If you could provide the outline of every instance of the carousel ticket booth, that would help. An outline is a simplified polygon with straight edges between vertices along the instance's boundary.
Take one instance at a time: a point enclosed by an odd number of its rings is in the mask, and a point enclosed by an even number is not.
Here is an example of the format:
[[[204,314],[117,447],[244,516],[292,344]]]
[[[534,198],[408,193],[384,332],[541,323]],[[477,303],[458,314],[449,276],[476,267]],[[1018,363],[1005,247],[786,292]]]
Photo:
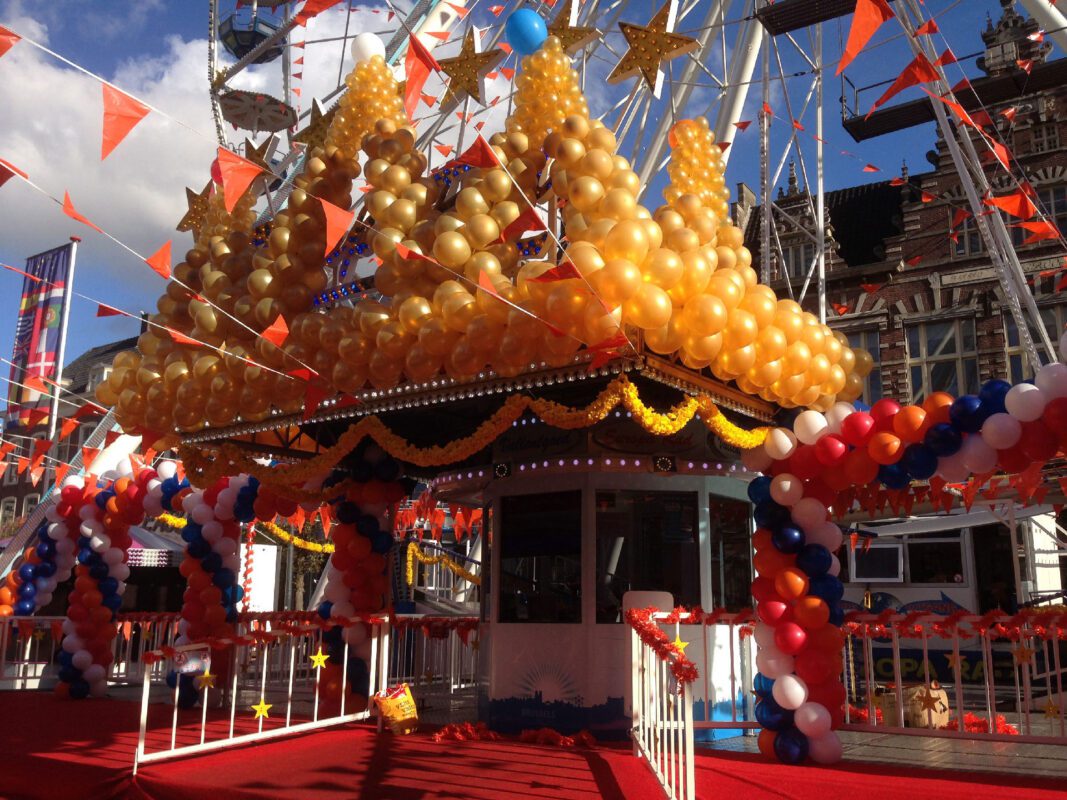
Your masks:
[[[493,445],[493,465],[439,477],[435,493],[482,504],[489,523],[483,549],[482,631],[480,652],[483,681],[478,716],[496,730],[511,732],[548,726],[565,733],[587,728],[599,738],[623,738],[629,728],[630,628],[624,623],[624,596],[629,592],[667,593],[675,605],[738,609],[749,608],[751,508],[746,495],[748,476],[733,453],[696,419],[674,436],[652,436],[620,410],[590,429],[567,432],[525,417]],[[694,647],[687,653],[704,669],[705,656]]]

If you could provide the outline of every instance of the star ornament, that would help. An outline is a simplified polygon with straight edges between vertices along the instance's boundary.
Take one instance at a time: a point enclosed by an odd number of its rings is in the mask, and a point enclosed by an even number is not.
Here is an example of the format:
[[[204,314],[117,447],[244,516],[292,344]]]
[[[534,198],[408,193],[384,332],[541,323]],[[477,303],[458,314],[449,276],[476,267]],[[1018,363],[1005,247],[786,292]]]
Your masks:
[[[337,104],[324,113],[317,100],[313,100],[310,118],[308,125],[293,136],[292,142],[305,144],[309,151],[315,147],[323,144],[330,124],[337,110]]]
[[[255,711],[255,719],[265,718],[269,718],[268,710],[272,708],[272,704],[266,704],[264,698],[261,697],[259,703],[250,707]]]
[[[577,26],[578,8],[574,0],[565,0],[556,16],[547,27],[549,35],[557,37],[560,41],[564,50],[567,54],[572,55],[594,41],[600,39],[601,33],[597,28]]]
[[[1046,704],[1043,710],[1046,717],[1051,719],[1060,717],[1061,709],[1049,699]]]
[[[313,668],[318,669],[324,668],[329,657],[329,655],[323,653],[320,645],[317,651],[317,653],[311,656],[311,663]]]
[[[691,643],[687,642],[683,642],[680,638],[680,636],[676,634],[676,637],[672,644],[680,653],[684,653],[685,648]]]
[[[1020,665],[1032,663],[1035,652],[1033,648],[1021,644],[1012,650],[1016,663]]]
[[[938,711],[938,707],[940,700],[938,696],[929,691],[927,691],[917,697],[923,710]]]
[[[197,193],[190,189],[186,188],[188,210],[175,228],[182,232],[192,231],[194,235],[198,234],[208,210],[209,200],[212,189],[212,183],[210,180],[202,191]]]
[[[640,74],[656,98],[660,96],[664,75],[662,67],[663,63],[695,50],[699,47],[698,40],[671,32],[675,22],[677,9],[677,0],[668,0],[645,27],[621,21],[619,26],[629,48],[607,78],[609,83],[618,83]]]
[[[464,38],[462,48],[458,56],[451,58],[438,60],[441,71],[449,76],[449,91],[457,102],[469,96],[484,106],[484,83],[487,73],[493,70],[504,57],[504,52],[497,48],[483,52],[476,51],[475,31],[470,27]]]
[[[216,675],[210,673],[210,668],[207,668],[203,674],[196,677],[195,679],[195,683],[198,690],[203,690],[206,688],[215,688],[216,684]]]

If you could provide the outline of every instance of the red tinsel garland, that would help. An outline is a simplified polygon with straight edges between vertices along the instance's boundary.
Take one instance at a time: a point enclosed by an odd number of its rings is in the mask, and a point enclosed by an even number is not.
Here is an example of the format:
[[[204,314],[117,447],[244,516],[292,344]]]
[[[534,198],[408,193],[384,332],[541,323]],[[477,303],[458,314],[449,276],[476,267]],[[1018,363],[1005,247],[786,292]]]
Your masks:
[[[685,685],[695,682],[698,677],[698,671],[696,665],[684,655],[682,649],[672,643],[667,635],[660,627],[660,623],[671,624],[679,621],[681,616],[686,613],[683,609],[675,609],[665,620],[655,621],[653,616],[658,613],[658,609],[650,607],[645,609],[631,609],[626,612],[626,621],[646,646],[653,650],[660,659],[668,663],[669,667],[677,682],[680,691]]]
[[[988,720],[972,712],[965,712],[963,720],[965,732],[976,733],[990,733]],[[1008,723],[1003,715],[997,714],[995,718],[995,733],[1002,735],[1020,735],[1017,727]],[[959,726],[958,718],[950,717],[949,722],[940,728],[944,730],[958,730]]]

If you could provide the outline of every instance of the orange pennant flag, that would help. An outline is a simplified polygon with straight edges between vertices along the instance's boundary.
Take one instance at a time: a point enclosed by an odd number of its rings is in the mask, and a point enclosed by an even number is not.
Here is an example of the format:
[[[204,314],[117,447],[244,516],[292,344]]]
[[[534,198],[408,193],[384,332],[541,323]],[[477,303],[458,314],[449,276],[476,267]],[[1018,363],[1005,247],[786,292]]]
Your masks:
[[[171,337],[176,343],[183,344],[199,345],[201,343],[196,340],[179,331],[172,328],[165,328]]]
[[[917,27],[915,34],[916,36],[931,35],[939,32],[939,29],[934,19],[930,19],[922,24],[918,29]]]
[[[450,156],[454,149],[453,145],[445,144],[439,144],[435,145],[435,149],[439,152],[446,157]]]
[[[436,97],[432,95],[424,93],[421,93],[421,100],[429,107],[433,107],[437,101]]]
[[[296,16],[295,21],[295,25],[303,26],[310,19],[316,16],[322,12],[338,4],[341,0],[307,0]]]
[[[351,227],[356,212],[344,209],[320,198],[320,202],[325,216],[326,239],[324,256],[328,256]]]
[[[16,175],[25,179],[29,178],[27,174],[4,159],[0,159],[0,187],[2,187],[8,180]]]
[[[479,287],[495,298],[500,296],[488,274],[485,270],[481,270],[479,273],[478,283]]]
[[[527,207],[519,216],[505,227],[501,233],[500,237],[497,241],[502,242],[528,231],[540,231],[545,230],[545,225],[535,210],[531,207]]]
[[[66,477],[70,469],[70,465],[66,463],[60,463],[55,468],[55,485],[61,485],[63,481]]]
[[[255,178],[263,171],[262,167],[221,146],[218,149],[218,163],[222,181],[226,212],[231,213],[241,197]]]
[[[857,0],[855,11],[846,46],[836,72],[838,76],[850,64],[866,45],[881,25],[895,16],[885,0]]]
[[[69,217],[89,227],[98,232],[103,233],[100,228],[78,212],[74,207],[68,192],[65,190],[64,199],[62,206],[63,212]]]
[[[498,18],[503,11],[505,7],[502,5],[496,5],[489,7],[489,11]]]
[[[845,314],[849,311],[849,305],[833,302],[832,301],[831,305],[838,316],[841,316]]]
[[[415,35],[409,35],[409,46],[405,60],[405,69],[406,77],[404,103],[405,109],[409,119],[413,119],[417,104],[426,81],[431,71],[437,71],[441,68],[432,55]]]
[[[1013,227],[1018,227],[1030,231],[1032,235],[1026,238],[1023,242],[1024,245],[1034,244],[1043,241],[1057,239],[1061,237],[1060,231],[1052,222],[1045,220],[1038,220],[1036,221],[1024,222]]]
[[[580,279],[581,275],[573,263],[568,260],[534,278],[527,279],[528,282],[545,283],[568,279]]]
[[[1023,191],[1019,190],[1008,195],[997,197],[986,197],[983,202],[985,205],[998,208],[1013,216],[1023,220],[1029,220],[1037,213],[1037,209],[1029,197]]]
[[[20,476],[25,473],[30,464],[30,460],[26,457],[22,456],[17,456],[17,472]]]
[[[21,40],[21,36],[6,28],[0,25],[0,58],[10,49]]]
[[[171,251],[172,241],[168,240],[158,251],[144,261],[165,280],[169,280],[171,276],[171,262],[172,264]]]
[[[84,470],[88,471],[92,464],[95,460],[101,449],[87,446],[83,446],[81,449],[82,455],[82,466]]]
[[[878,108],[897,94],[910,87],[933,81],[939,78],[937,71],[923,53],[919,53],[907,66],[884,94],[876,101],[867,115],[868,117]]]
[[[132,316],[121,310],[105,304],[99,303],[98,304],[96,315],[98,317],[105,317],[121,315]]]
[[[279,314],[272,324],[262,332],[261,336],[276,346],[280,348],[289,334],[289,329],[283,316]]]
[[[39,375],[31,374],[24,378],[23,383],[24,387],[43,395],[47,395],[51,393]]]
[[[445,4],[455,11],[459,19],[463,19],[469,14],[469,9],[451,2],[446,2]]]
[[[936,61],[934,63],[935,66],[947,66],[958,62],[958,59],[950,48],[946,48]]]
[[[508,81],[511,81],[514,77],[516,70],[512,68],[501,67],[499,71]]]
[[[78,419],[74,418],[65,418],[62,422],[58,436],[58,440],[61,441],[71,434],[78,426],[80,424]]]
[[[130,96],[107,84],[103,84],[103,130],[101,160],[106,159],[131,131],[150,111],[149,107]]]
[[[35,467],[41,464],[46,454],[52,447],[54,441],[43,439],[35,439],[33,443],[33,447],[31,459],[31,466]]]

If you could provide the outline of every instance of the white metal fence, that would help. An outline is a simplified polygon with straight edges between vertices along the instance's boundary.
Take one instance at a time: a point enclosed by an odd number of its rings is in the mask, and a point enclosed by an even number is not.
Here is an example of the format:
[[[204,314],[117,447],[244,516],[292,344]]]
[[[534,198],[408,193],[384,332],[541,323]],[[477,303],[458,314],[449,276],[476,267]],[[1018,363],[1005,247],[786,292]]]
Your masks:
[[[474,617],[442,617],[406,615],[395,619],[388,671],[390,686],[408,682],[418,707],[420,720],[433,724],[475,721],[479,676],[477,643],[478,619]]]
[[[431,541],[418,542],[408,541],[404,553],[405,559],[410,559],[410,588],[415,591],[416,597],[456,607],[476,609],[480,601],[480,587],[481,563]],[[409,548],[417,548],[417,552],[432,559],[428,564],[414,557]],[[458,572],[457,566],[478,580],[473,581]]]

